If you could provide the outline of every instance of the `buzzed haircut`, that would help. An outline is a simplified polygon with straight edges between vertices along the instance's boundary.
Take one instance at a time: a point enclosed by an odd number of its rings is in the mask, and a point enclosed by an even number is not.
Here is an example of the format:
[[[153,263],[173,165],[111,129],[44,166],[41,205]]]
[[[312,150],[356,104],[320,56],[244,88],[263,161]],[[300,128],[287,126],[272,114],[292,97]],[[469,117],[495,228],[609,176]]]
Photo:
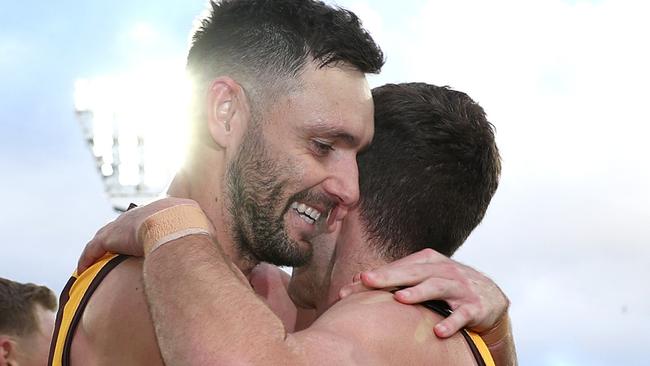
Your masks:
[[[448,256],[452,255],[482,219],[497,188],[501,166],[492,124],[487,121],[484,110],[466,94],[449,88],[421,83],[386,84],[373,90],[375,109],[375,136],[370,148],[358,158],[360,181],[360,213],[369,241],[386,260],[394,260],[428,247]]]
[[[359,19],[354,13],[340,8],[331,7],[320,1],[306,0],[226,0],[210,2],[210,11],[193,35],[187,59],[187,68],[195,86],[194,93],[199,100],[204,95],[210,82],[219,76],[231,76],[240,83],[252,100],[253,108],[262,108],[263,100],[296,87],[296,79],[305,65],[313,60],[317,67],[340,66],[352,67],[363,73],[378,73],[385,62],[383,53],[371,37],[362,27]]]
[[[39,305],[48,310],[56,311],[57,301],[53,292],[48,287],[28,283],[24,284],[9,280],[4,278],[0,278],[0,334],[9,334],[19,336],[29,335],[38,330],[39,324],[36,313],[36,306]]]

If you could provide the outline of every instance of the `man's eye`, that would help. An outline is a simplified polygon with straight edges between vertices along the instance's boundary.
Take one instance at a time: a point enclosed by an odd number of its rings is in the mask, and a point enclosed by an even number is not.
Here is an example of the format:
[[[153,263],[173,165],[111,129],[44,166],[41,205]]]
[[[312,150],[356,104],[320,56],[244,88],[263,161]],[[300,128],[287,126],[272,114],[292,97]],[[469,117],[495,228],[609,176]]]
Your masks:
[[[311,143],[316,154],[323,156],[334,150],[334,149],[331,143],[317,139],[313,139],[312,138]]]

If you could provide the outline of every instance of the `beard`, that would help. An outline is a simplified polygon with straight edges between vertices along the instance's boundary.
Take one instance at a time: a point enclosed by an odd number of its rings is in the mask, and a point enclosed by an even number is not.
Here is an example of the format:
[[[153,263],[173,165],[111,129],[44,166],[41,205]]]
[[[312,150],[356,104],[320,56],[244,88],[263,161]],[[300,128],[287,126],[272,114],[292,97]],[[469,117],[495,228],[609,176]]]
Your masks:
[[[260,127],[252,127],[246,134],[240,149],[230,165],[227,174],[227,194],[229,198],[229,212],[233,221],[233,238],[241,255],[257,261],[262,261],[283,266],[300,266],[308,263],[312,255],[311,245],[301,248],[300,244],[289,236],[285,228],[284,217],[290,208],[291,202],[313,195],[306,191],[295,194],[283,203],[290,177],[296,176],[296,172],[287,166],[280,166],[278,159],[272,159],[266,149]]]

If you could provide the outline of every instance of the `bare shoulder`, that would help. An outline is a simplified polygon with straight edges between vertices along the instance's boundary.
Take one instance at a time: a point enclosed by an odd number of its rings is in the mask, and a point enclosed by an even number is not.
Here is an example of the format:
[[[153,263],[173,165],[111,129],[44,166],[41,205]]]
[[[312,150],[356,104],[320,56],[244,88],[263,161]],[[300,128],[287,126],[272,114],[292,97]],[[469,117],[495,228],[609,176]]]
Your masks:
[[[284,289],[285,293],[290,279],[290,275],[277,266],[262,262],[253,268],[249,279],[252,286],[258,294],[263,297],[268,297],[270,293],[272,293],[279,289]]]
[[[150,318],[144,292],[144,286],[142,274],[142,266],[143,262],[141,258],[128,258],[110,271],[97,288],[90,299],[83,315],[83,324],[91,329],[100,329],[105,330],[115,328],[123,329],[114,323],[121,321],[136,320],[143,318]]]
[[[132,365],[141,364],[145,361],[149,365],[162,364],[155,336],[153,325],[146,301],[142,272],[143,259],[139,258],[128,258],[109,272],[92,295],[85,309],[73,339],[72,350],[73,364],[109,365],[113,364]],[[73,362],[76,360],[84,362]]]
[[[354,364],[378,364],[389,365],[422,364],[468,365],[475,364],[470,350],[462,335],[458,334],[447,339],[439,339],[433,332],[434,325],[441,320],[441,316],[421,306],[405,305],[394,300],[392,294],[384,291],[369,291],[352,295],[340,301],[321,316],[310,329],[326,338],[330,335],[341,342],[353,345],[349,351],[356,355],[350,362]]]
[[[282,322],[286,330],[291,332],[295,329],[297,314],[297,308],[291,300],[288,294],[287,289],[290,278],[288,274],[278,267],[267,263],[259,263],[251,272],[249,280],[252,287],[256,293],[266,304]]]

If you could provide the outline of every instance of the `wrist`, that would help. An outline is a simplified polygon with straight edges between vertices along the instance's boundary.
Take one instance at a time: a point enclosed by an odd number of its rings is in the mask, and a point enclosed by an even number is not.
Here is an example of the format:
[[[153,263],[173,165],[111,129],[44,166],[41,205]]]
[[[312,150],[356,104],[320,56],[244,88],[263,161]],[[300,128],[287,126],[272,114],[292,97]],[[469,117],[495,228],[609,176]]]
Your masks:
[[[511,328],[509,315],[507,310],[497,321],[492,327],[482,332],[478,333],[484,341],[489,348],[497,347],[505,342],[511,334]]]
[[[198,206],[191,204],[181,204],[172,206],[157,212],[145,219],[138,229],[137,234],[138,243],[142,246],[145,257],[164,245],[182,237],[190,235],[206,235],[211,237],[210,223],[206,216]]]

